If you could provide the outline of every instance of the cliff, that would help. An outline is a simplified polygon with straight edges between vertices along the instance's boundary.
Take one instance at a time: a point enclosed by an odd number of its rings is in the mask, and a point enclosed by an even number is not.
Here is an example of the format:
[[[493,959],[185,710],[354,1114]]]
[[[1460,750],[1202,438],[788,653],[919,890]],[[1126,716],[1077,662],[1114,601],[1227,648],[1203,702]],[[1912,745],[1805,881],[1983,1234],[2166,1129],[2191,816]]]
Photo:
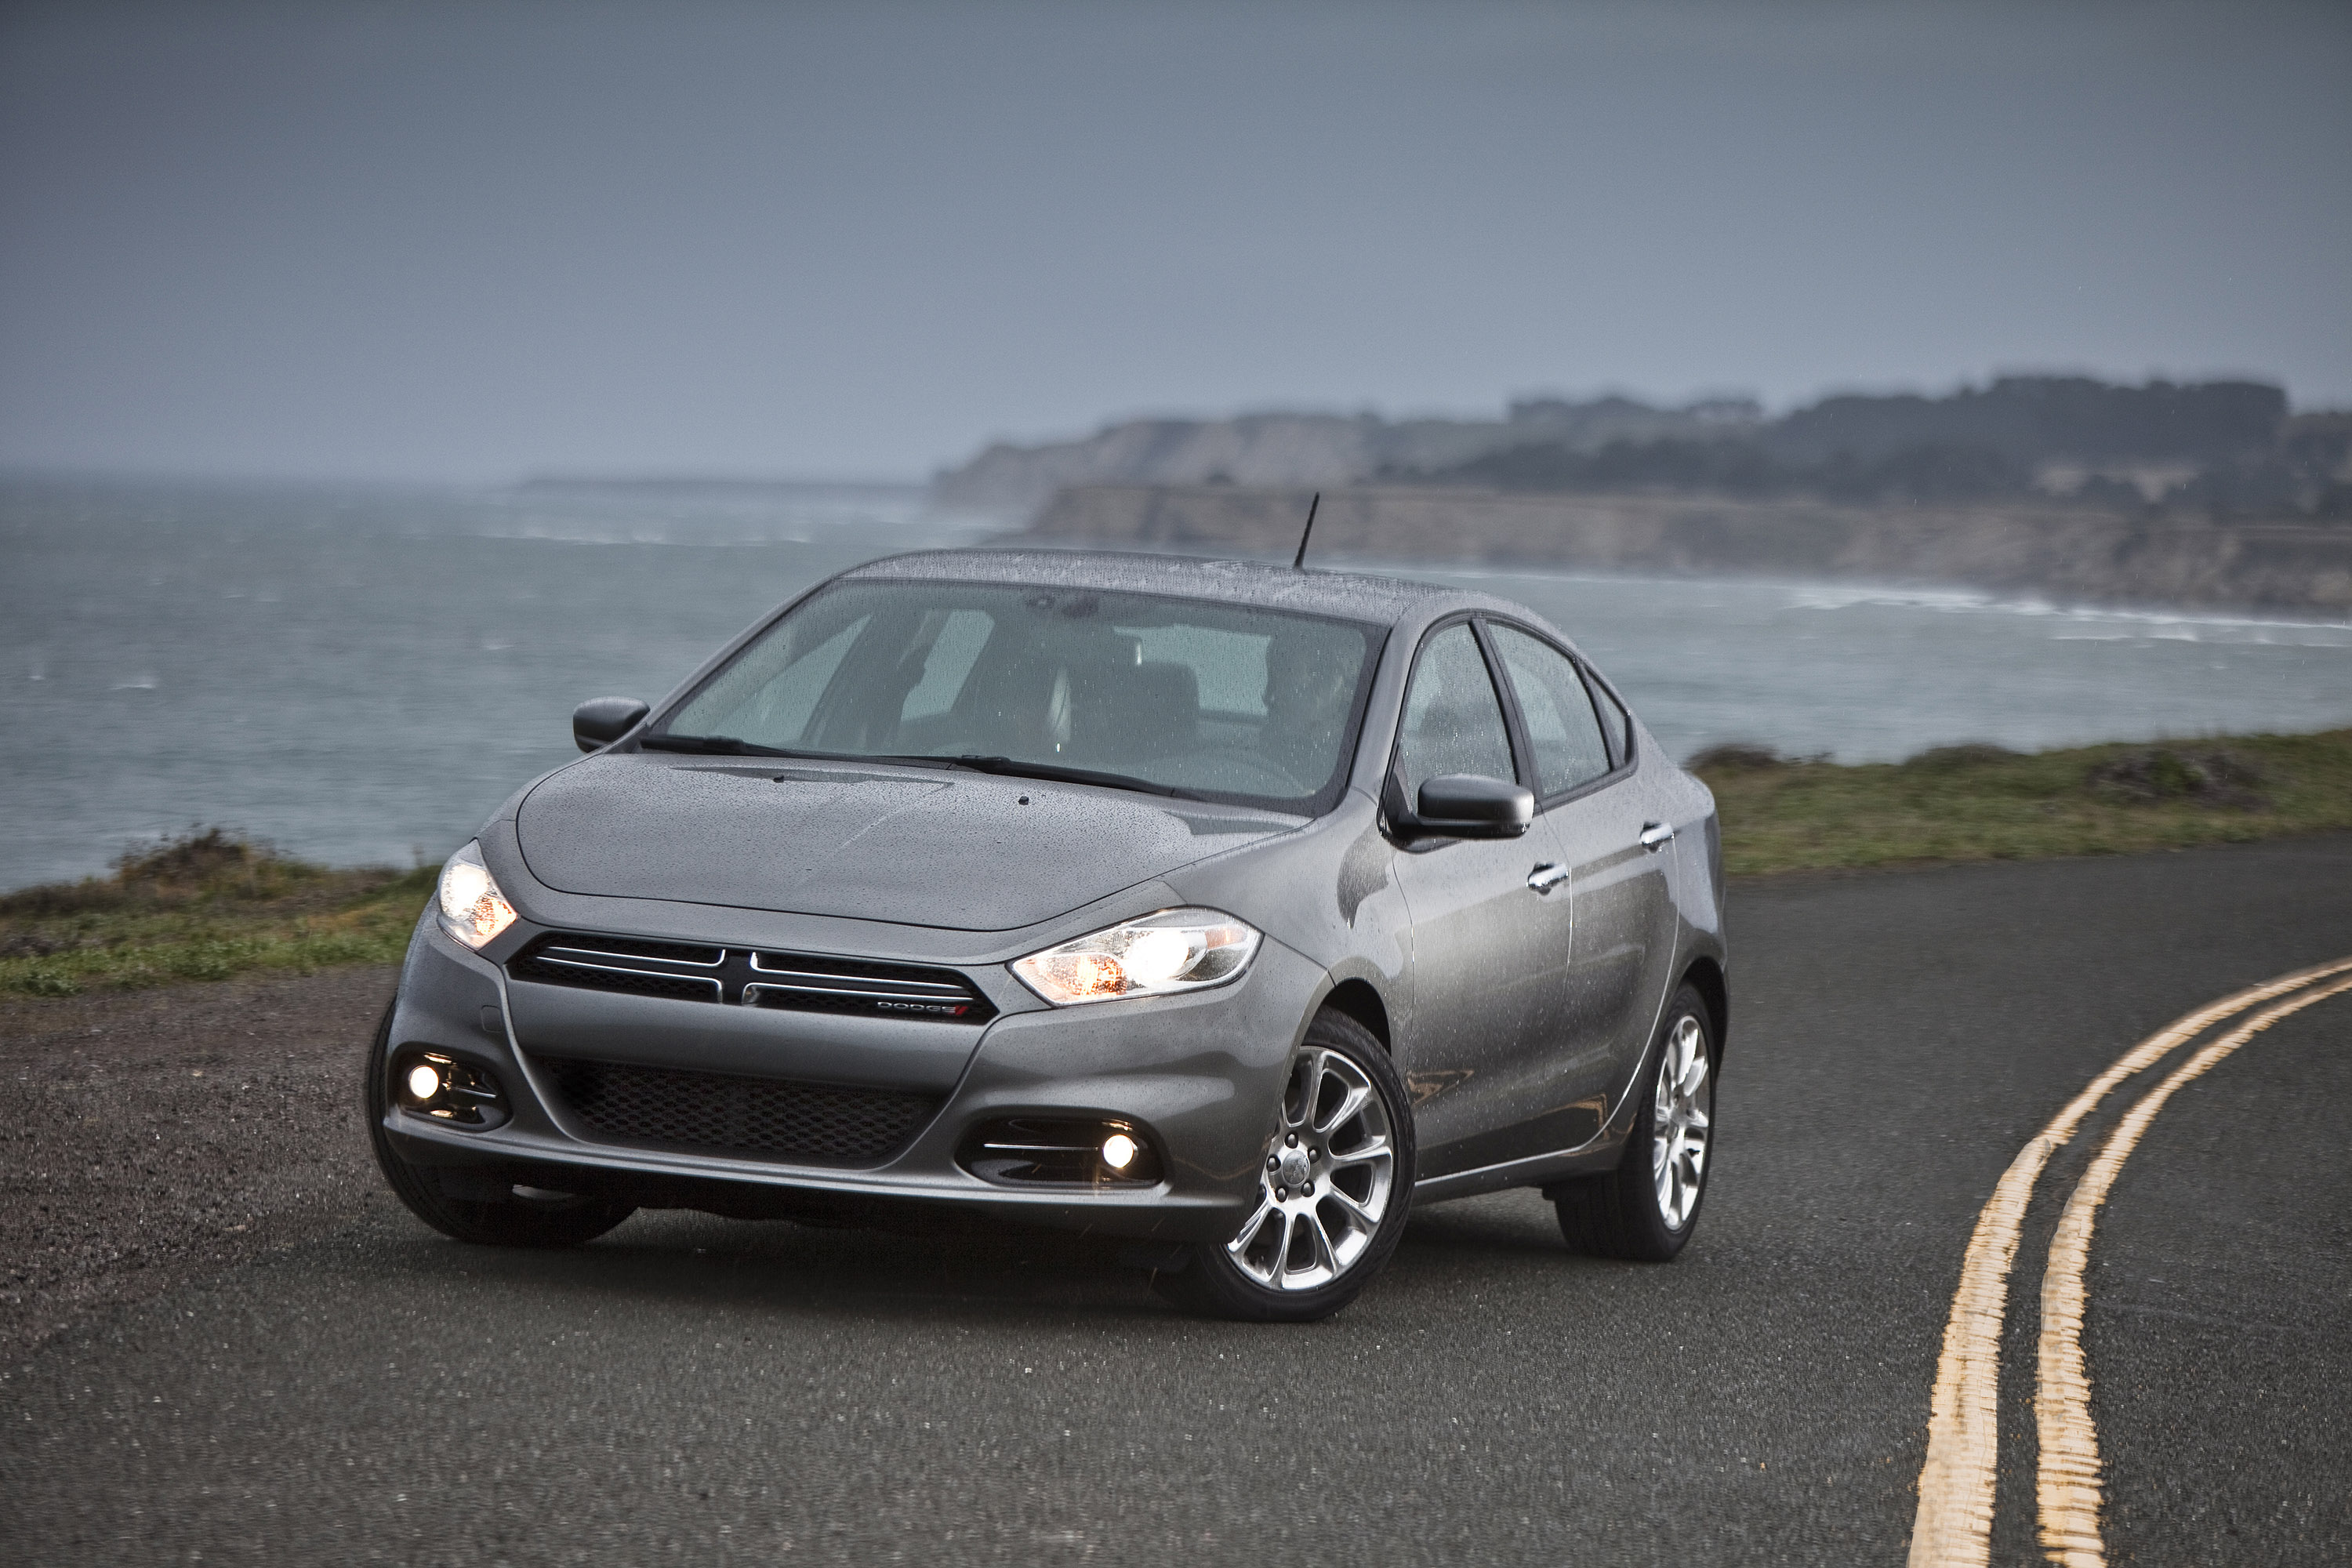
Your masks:
[[[1797,500],[1744,500],[1668,495],[1568,496],[1420,486],[1327,488],[1315,530],[1313,555],[1647,573],[1732,574],[1966,585],[2065,602],[2138,603],[2340,615],[2352,611],[2352,525],[2266,522],[2220,524],[2097,510],[2076,504],[1847,506]],[[1311,493],[1307,488],[1203,485],[1077,485],[1060,491],[1020,540],[1286,558],[1296,547]]]
[[[1617,396],[1580,402],[1545,398],[1517,402],[1503,420],[1421,418],[1391,421],[1369,414],[1355,416],[1269,413],[1223,419],[1139,419],[1108,425],[1087,437],[1029,446],[997,443],[961,466],[940,472],[932,481],[933,503],[950,510],[987,511],[1027,519],[1059,490],[1073,485],[1127,482],[1335,486],[1389,473],[1447,470],[1507,448],[1532,445],[1585,452],[1613,443],[1704,440],[1747,433],[1760,416],[1754,405],[1732,400],[1664,410]]]
[[[1220,420],[1143,419],[1108,426],[1088,437],[1032,446],[999,444],[933,479],[935,503],[1028,518],[1057,490],[1074,485],[1132,483],[1316,486],[1406,483],[1577,495],[1673,492],[1749,500],[1813,497],[1845,504],[2034,504],[2062,498],[2094,507],[2289,521],[2352,519],[2352,425],[2344,415],[2293,415],[2281,387],[2249,381],[2117,385],[2077,376],[2008,376],[1945,395],[1836,395],[1769,420],[1754,402],[1725,399],[1665,409],[1622,397],[1520,399],[1499,419],[1408,419],[1277,413]]]

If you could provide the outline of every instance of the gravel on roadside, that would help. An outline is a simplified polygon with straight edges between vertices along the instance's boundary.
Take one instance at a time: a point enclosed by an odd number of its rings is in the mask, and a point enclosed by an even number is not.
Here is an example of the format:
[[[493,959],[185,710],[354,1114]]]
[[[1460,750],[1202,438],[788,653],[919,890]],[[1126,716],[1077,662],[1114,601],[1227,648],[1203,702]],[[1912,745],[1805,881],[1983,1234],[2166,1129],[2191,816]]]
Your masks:
[[[392,965],[366,965],[130,993],[0,1004],[0,1361],[12,1361],[91,1312],[152,1297],[298,1240],[355,1224],[373,1208],[393,1202],[376,1176],[357,1101],[362,1058],[397,977]]]

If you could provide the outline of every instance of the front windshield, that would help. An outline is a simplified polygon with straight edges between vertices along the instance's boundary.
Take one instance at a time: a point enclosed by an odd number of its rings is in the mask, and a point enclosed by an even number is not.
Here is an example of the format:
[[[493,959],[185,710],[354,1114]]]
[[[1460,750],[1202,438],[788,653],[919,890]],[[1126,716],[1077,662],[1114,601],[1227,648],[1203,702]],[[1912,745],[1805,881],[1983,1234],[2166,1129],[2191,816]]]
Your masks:
[[[1000,771],[1092,773],[1176,793],[1313,811],[1327,808],[1343,784],[1348,744],[1379,645],[1376,629],[1348,621],[1156,595],[998,584],[919,581],[840,584],[805,601],[740,652],[675,713],[650,743],[740,745],[838,756],[982,759]]]

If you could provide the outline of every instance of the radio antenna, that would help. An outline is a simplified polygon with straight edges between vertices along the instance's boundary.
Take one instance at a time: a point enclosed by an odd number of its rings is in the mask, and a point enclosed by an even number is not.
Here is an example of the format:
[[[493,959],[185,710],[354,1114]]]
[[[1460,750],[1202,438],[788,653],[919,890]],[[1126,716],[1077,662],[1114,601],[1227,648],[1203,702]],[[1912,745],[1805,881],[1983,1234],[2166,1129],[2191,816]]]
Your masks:
[[[1305,525],[1294,561],[1294,570],[1303,571],[1303,563],[1320,500],[1320,494],[1318,490],[1313,495]]]

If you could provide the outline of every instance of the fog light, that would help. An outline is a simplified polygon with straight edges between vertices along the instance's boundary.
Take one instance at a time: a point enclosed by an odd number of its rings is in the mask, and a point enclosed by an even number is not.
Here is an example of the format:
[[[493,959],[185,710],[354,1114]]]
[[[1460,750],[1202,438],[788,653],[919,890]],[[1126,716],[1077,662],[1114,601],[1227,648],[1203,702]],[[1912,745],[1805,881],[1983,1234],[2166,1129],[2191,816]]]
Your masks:
[[[1011,1185],[1045,1184],[1090,1188],[1136,1189],[1151,1186],[1162,1179],[1160,1158],[1145,1128],[1122,1117],[1015,1116],[982,1124],[966,1135],[958,1155],[960,1164],[985,1182]]]
[[[412,1048],[401,1053],[392,1066],[391,1080],[396,1102],[404,1112],[470,1131],[485,1131],[506,1123],[510,1113],[499,1085],[489,1070],[439,1052]]]

